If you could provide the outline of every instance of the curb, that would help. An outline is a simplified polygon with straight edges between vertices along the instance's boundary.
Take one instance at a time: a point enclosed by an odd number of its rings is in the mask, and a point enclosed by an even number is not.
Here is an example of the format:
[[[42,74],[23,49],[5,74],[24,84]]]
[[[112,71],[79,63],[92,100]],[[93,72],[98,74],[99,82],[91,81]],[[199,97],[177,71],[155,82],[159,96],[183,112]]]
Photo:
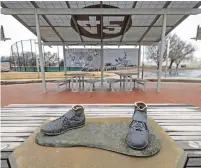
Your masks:
[[[36,83],[40,83],[43,81],[41,80],[33,80],[23,81],[5,80],[1,80],[1,85],[6,85],[19,84],[23,84]],[[192,80],[188,79],[161,79],[161,82],[173,82],[188,83],[201,83],[201,79],[197,79],[193,80],[192,78]],[[57,81],[58,80],[52,79],[53,80],[49,79],[51,80],[46,80],[46,83],[53,83]],[[157,82],[157,79],[145,79],[149,82]]]

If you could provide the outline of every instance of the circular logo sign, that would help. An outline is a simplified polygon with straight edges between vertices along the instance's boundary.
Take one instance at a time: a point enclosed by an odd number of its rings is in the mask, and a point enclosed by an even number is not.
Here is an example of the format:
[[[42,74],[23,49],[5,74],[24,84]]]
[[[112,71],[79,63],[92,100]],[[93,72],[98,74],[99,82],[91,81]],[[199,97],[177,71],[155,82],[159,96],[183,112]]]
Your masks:
[[[76,15],[75,17],[74,15],[75,21],[79,29],[81,35],[90,38],[97,39],[101,39],[101,16],[99,15],[95,16],[83,15]],[[108,39],[116,37],[123,35],[123,32],[127,22],[129,16],[105,16],[104,14],[103,19],[103,39]],[[98,5],[93,5],[85,7],[83,8],[101,8],[100,4],[96,4]],[[73,29],[78,33],[79,33],[78,30],[77,30],[72,18],[70,22]],[[102,8],[119,8],[114,6],[103,4],[102,4]],[[132,24],[132,19],[129,20],[128,26],[126,31],[128,31],[130,28]]]

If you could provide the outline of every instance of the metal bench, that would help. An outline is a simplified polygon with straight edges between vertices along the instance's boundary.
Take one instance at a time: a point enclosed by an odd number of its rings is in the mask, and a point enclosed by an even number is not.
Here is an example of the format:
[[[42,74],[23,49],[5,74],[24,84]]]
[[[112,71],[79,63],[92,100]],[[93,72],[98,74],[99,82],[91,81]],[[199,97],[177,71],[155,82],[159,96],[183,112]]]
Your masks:
[[[85,82],[89,84],[90,84],[90,92],[91,92],[95,91],[95,83],[100,82],[100,79],[92,78],[90,79],[86,79]]]
[[[109,82],[109,91],[114,92],[115,86],[114,88],[114,84],[118,82],[120,80],[113,78],[107,78],[109,79],[105,79],[108,84]]]
[[[138,78],[136,79],[135,80],[135,84],[136,84],[138,89],[141,89],[141,85],[143,87],[142,90],[145,91],[146,91],[146,84],[147,80],[146,79],[142,79]],[[136,87],[136,86],[135,85],[135,87]]]
[[[67,84],[68,84],[68,88],[70,91],[70,84],[71,80],[69,79],[61,79],[63,80],[59,80],[55,81],[57,82],[57,92],[61,92],[59,91],[65,90],[60,88],[62,87],[61,86],[65,85],[65,89],[67,88]]]

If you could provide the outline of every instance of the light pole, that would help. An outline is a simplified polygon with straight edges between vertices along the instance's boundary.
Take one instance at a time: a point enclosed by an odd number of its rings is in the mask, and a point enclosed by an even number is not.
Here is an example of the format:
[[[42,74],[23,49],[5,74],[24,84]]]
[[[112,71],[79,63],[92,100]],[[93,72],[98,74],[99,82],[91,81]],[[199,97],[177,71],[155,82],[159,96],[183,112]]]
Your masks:
[[[195,38],[190,38],[195,40],[197,40],[195,41],[200,40],[201,40],[201,28],[198,24],[197,31],[197,33]]]
[[[0,33],[0,41],[12,40],[10,39],[12,38],[6,38],[4,33],[4,29],[2,25],[1,24]]]
[[[197,31],[197,33],[195,38],[190,38],[195,40],[197,40],[195,41],[200,40],[201,42],[201,28],[198,24]]]

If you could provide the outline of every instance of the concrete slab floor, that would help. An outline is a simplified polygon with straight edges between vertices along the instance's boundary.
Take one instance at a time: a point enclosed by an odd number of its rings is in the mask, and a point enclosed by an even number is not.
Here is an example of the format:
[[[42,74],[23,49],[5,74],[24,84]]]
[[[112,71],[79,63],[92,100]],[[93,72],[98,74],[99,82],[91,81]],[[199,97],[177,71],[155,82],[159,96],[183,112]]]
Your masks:
[[[161,93],[156,93],[156,82],[147,82],[147,91],[145,92],[137,90],[130,92],[120,91],[122,92],[61,92],[56,92],[56,84],[52,83],[48,83],[47,86],[48,93],[43,94],[42,90],[42,86],[40,83],[34,84],[28,84],[6,85],[1,85],[1,107],[5,106],[9,104],[66,104],[64,103],[70,104],[74,104],[85,103],[89,104],[108,103],[132,103],[136,101],[143,101],[146,103],[179,103],[192,104],[201,107],[201,84],[197,83],[181,83],[161,82]]]

